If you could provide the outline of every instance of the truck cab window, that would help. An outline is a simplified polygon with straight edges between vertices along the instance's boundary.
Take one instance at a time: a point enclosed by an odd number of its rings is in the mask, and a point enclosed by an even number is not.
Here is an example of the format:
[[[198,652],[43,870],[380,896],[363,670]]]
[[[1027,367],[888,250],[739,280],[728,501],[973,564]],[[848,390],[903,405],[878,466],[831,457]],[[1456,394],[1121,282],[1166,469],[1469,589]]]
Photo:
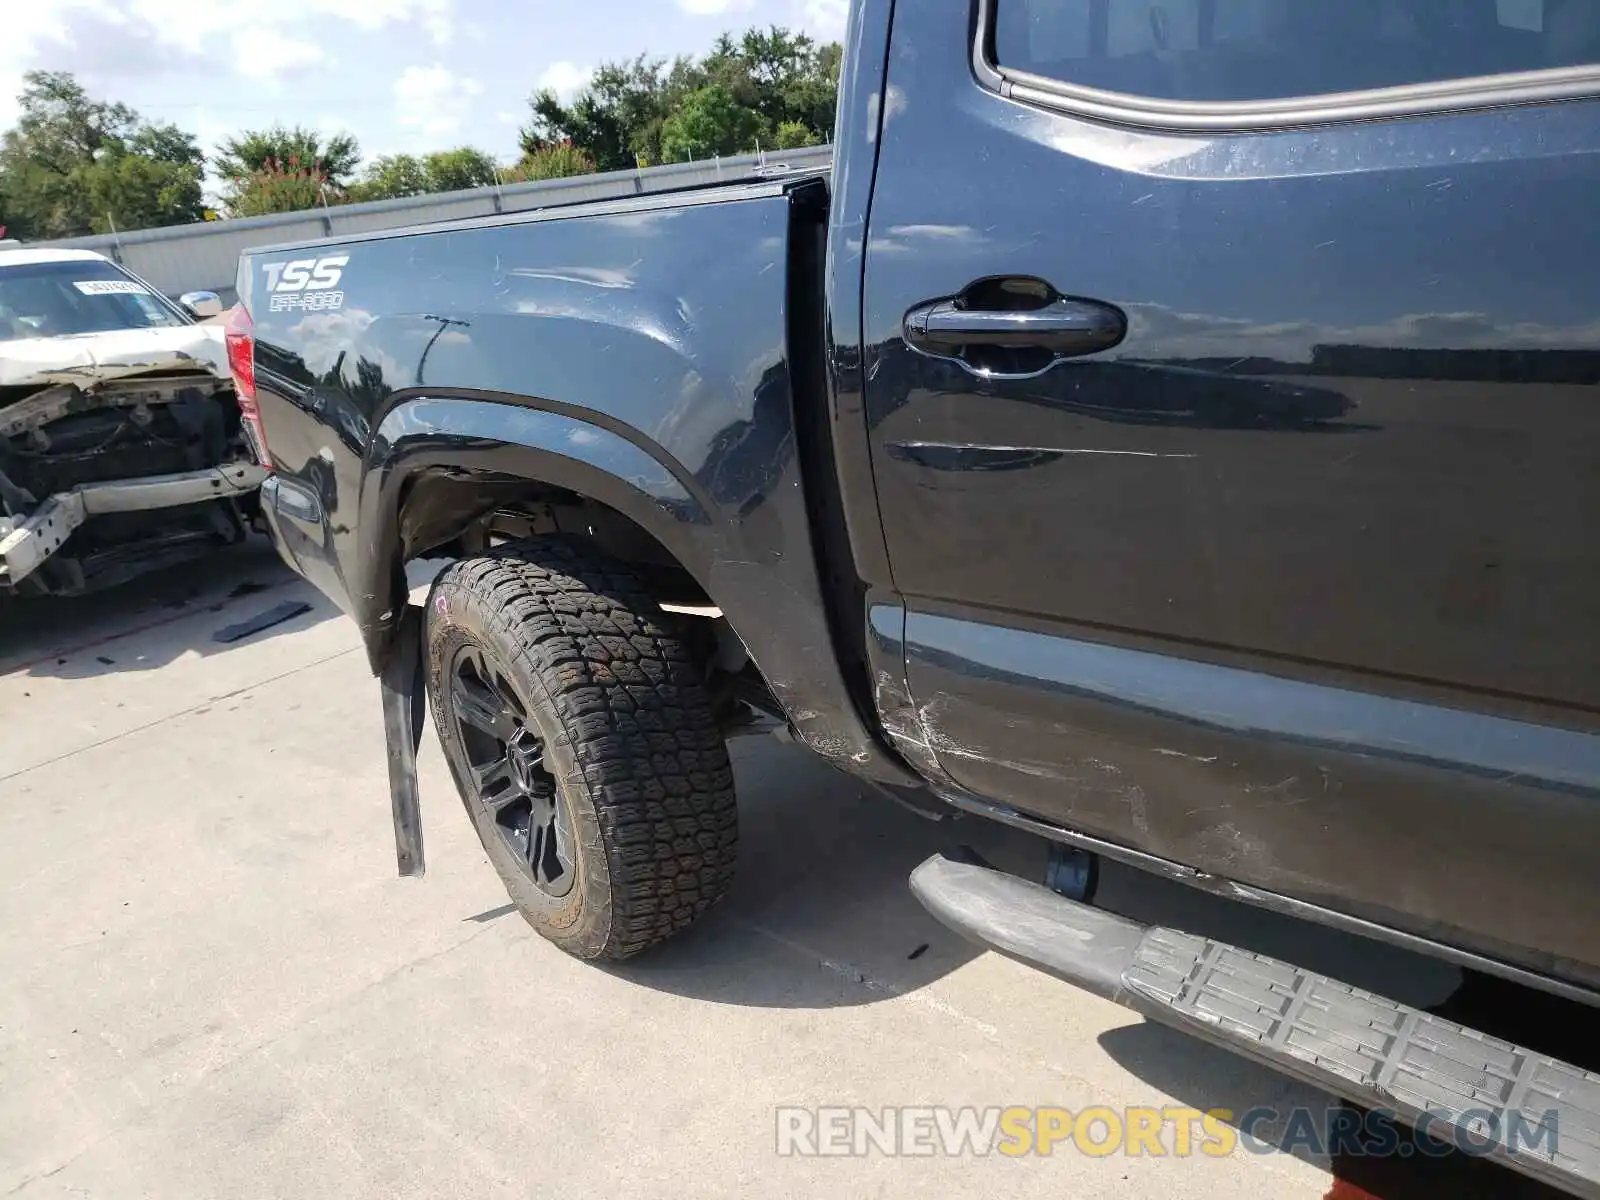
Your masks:
[[[995,37],[998,65],[1079,85],[1161,99],[1203,102],[1265,101],[1570,66],[1600,62],[1600,0],[997,0]]]

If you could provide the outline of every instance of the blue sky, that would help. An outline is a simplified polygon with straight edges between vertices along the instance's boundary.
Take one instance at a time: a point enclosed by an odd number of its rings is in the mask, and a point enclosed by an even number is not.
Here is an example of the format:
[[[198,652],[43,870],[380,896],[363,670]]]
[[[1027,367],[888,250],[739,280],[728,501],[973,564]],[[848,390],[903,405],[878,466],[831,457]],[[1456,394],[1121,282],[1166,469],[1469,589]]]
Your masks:
[[[544,84],[570,95],[596,63],[646,53],[661,55],[703,52],[721,30],[779,23],[830,39],[841,35],[848,0],[9,0],[0,30],[0,129],[12,124],[22,72],[33,67],[73,70],[93,94],[130,103],[150,119],[174,122],[198,135],[207,150],[232,131],[280,122],[354,133],[367,156],[475,143],[507,162],[516,155],[518,124],[526,120],[528,95]]]

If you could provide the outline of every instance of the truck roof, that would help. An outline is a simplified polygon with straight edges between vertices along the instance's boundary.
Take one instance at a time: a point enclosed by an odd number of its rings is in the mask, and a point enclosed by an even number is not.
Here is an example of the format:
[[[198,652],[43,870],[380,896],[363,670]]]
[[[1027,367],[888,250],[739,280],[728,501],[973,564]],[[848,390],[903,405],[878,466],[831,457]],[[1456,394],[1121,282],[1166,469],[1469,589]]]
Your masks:
[[[103,255],[89,250],[44,247],[18,249],[0,248],[0,267],[27,265],[42,263],[92,260],[111,261]]]

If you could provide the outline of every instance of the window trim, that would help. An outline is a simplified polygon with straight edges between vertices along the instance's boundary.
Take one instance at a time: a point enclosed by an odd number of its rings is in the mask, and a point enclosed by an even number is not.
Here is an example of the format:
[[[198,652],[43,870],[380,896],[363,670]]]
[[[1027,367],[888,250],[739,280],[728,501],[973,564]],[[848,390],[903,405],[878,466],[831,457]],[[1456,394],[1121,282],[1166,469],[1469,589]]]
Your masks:
[[[995,14],[1000,0],[976,0],[971,66],[980,85],[1000,96],[1054,111],[1110,123],[1175,133],[1251,132],[1588,99],[1600,95],[1600,63],[1263,101],[1176,101],[1110,91],[1066,82],[998,64],[994,43]]]

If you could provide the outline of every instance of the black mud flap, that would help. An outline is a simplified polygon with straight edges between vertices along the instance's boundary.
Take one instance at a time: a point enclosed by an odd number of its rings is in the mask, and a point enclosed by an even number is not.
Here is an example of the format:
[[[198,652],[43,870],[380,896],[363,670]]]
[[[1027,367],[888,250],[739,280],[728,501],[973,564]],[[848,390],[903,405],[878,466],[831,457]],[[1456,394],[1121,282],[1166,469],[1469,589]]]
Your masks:
[[[1439,1140],[1489,1154],[1512,1168],[1579,1196],[1600,1198],[1600,1075],[1294,966],[1206,938],[1134,922],[1065,898],[1051,890],[981,865],[935,855],[911,874],[912,891],[936,918],[959,934],[1136,1011],[1361,1105],[1387,1110]]]
[[[420,607],[408,604],[399,623],[391,653],[380,678],[392,808],[399,876],[420,877],[426,873],[416,763],[426,713],[424,668],[422,650],[423,613]]]

